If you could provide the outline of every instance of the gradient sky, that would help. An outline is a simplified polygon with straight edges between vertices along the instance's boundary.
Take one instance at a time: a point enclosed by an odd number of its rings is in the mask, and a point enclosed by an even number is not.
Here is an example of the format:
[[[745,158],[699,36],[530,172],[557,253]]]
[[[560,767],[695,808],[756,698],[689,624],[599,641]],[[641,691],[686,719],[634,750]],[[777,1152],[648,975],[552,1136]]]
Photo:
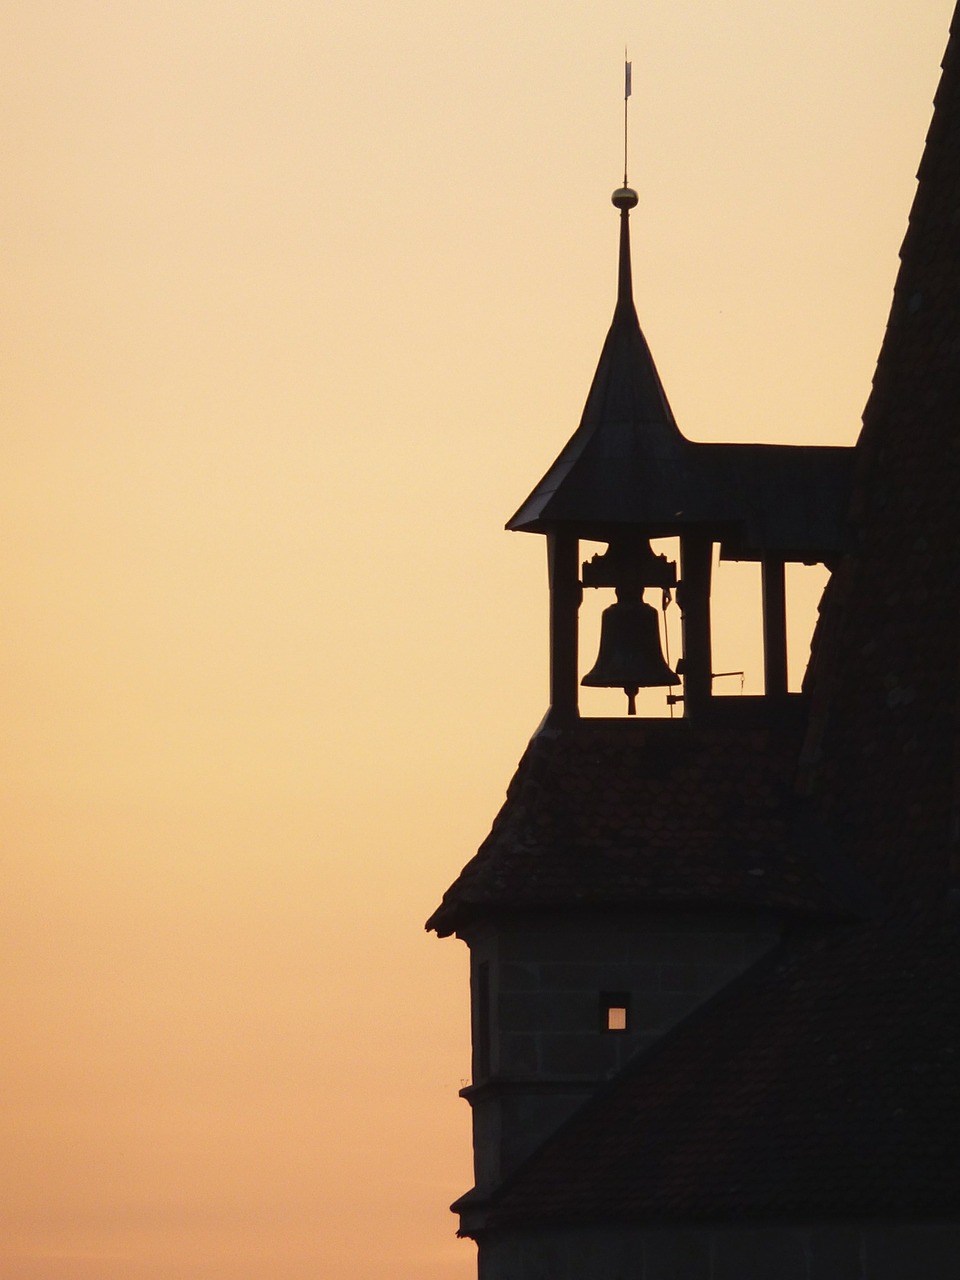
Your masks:
[[[951,0],[678,1],[626,4],[340,0],[30,0],[0,14],[3,264],[0,618],[1,804],[0,1274],[7,1280],[467,1280],[476,1264],[445,1206],[469,1186],[469,1109],[455,1095],[469,1073],[465,948],[424,935],[421,923],[488,829],[513,768],[546,703],[545,574],[542,540],[501,529],[575,427],[613,307],[624,41],[634,60],[630,178],[642,197],[633,218],[637,306],[681,429],[693,439],[852,443],[879,347],[952,6]],[[720,584],[717,664],[757,678],[755,581],[735,568]],[[821,578],[797,586],[796,674]]]

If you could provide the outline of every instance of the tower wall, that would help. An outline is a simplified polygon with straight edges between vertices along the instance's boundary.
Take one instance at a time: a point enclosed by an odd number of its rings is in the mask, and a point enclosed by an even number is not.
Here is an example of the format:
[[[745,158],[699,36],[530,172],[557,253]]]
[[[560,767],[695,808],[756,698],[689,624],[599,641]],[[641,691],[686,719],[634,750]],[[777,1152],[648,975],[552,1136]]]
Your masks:
[[[481,1242],[479,1280],[638,1280],[921,1280],[955,1280],[960,1249],[960,1227],[954,1222],[848,1222],[840,1220],[827,1222],[728,1226],[678,1225],[670,1227],[607,1226],[499,1233]]]
[[[507,918],[476,925],[465,935],[471,950],[473,1082],[463,1093],[473,1108],[476,1186],[481,1191],[494,1185],[529,1154],[607,1079],[770,949],[780,936],[774,915],[666,910],[656,914],[615,912]],[[609,1029],[610,1009],[614,1022],[625,1021],[624,1029]]]

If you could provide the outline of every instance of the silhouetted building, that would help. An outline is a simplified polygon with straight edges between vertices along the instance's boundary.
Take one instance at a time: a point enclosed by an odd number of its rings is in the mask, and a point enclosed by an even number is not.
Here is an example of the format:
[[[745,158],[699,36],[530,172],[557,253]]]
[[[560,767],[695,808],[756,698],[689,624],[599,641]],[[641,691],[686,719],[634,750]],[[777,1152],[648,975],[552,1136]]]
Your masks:
[[[463,1233],[477,1239],[482,1280],[954,1280],[960,1275],[960,672],[960,35],[951,34],[888,325],[857,449],[693,444],[679,433],[636,318],[630,285],[629,188],[613,194],[621,219],[618,302],[579,429],[507,527],[547,535],[550,588],[551,708],[528,747],[489,837],[449,890],[427,926],[470,947],[474,1081],[463,1092],[473,1109],[476,1186],[456,1203]],[[762,570],[765,691],[761,697],[715,697],[709,619],[714,547],[727,559],[759,561]],[[831,569],[802,695],[787,692],[784,564],[825,562]],[[579,683],[624,689],[630,712],[639,688],[664,686],[683,713],[678,719],[590,718],[580,714]],[[657,612],[643,597],[677,589],[683,620],[682,686],[660,650]],[[582,592],[607,591],[598,658],[581,682],[578,635]],[[676,539],[680,569],[650,549],[650,539]],[[603,542],[607,550],[581,564],[581,541]]]

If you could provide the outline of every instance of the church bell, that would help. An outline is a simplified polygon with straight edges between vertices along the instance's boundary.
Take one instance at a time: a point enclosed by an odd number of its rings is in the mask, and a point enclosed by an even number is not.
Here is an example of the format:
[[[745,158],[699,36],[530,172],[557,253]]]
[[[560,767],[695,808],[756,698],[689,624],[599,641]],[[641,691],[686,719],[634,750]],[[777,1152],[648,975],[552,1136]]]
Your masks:
[[[599,652],[594,667],[580,680],[583,686],[613,688],[623,688],[628,698],[628,715],[636,715],[636,695],[640,687],[670,686],[678,683],[678,677],[665,662],[661,649],[658,620],[655,609],[639,599],[623,600],[618,591],[618,601],[602,612]]]

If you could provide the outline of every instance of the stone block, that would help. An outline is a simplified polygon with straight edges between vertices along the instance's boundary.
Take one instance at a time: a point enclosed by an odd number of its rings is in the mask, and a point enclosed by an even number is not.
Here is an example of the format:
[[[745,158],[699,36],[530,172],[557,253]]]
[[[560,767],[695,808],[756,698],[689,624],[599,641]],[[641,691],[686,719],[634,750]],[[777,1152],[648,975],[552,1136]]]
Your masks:
[[[960,1227],[955,1225],[917,1224],[869,1229],[865,1234],[865,1259],[864,1274],[872,1280],[956,1280],[960,1273]]]
[[[528,1076],[536,1074],[539,1069],[538,1038],[533,1035],[513,1034],[502,1034],[499,1043],[499,1072],[516,1076]]]
[[[608,930],[556,925],[550,927],[518,927],[505,930],[501,938],[500,954],[503,960],[527,964],[558,961],[563,962],[583,961],[588,963],[600,960],[615,961],[628,959],[629,934],[616,926]]]
[[[575,963],[551,962],[540,965],[540,984],[544,990],[592,992],[595,998],[602,991],[631,991],[641,988],[657,989],[658,984],[658,965],[650,963],[629,964],[613,962]]]
[[[820,1227],[810,1229],[807,1233],[808,1253],[810,1261],[810,1275],[825,1280],[864,1280],[861,1265],[861,1232],[855,1227]]]
[[[540,986],[538,966],[516,963],[504,963],[499,970],[499,983],[501,991],[524,991],[535,990]]]
[[[631,957],[643,960],[654,960],[664,963],[707,963],[734,966],[739,970],[771,947],[775,941],[774,935],[752,931],[705,930],[700,932],[691,929],[681,932],[662,932],[638,934],[631,942]]]
[[[689,933],[645,932],[635,934],[630,940],[629,953],[630,960],[655,964],[667,962],[684,963],[692,959],[688,942]]]
[[[536,992],[501,992],[497,1000],[495,1019],[498,1031],[502,1034],[512,1032],[519,1033],[532,1032],[540,1027],[542,1019],[540,1004],[540,994]]]
[[[641,1273],[643,1280],[712,1280],[709,1240],[708,1234],[700,1229],[679,1229],[648,1233],[642,1240],[643,1269]]]
[[[501,992],[498,1003],[500,1032],[541,1033],[596,1033],[598,1021],[598,998],[595,990],[585,992]]]
[[[711,1280],[809,1280],[805,1232],[786,1228],[759,1228],[715,1232],[713,1238],[713,1267]],[[824,1272],[821,1280],[834,1280],[829,1272]]]
[[[752,945],[748,945],[745,935],[741,932],[731,932],[689,933],[685,938],[687,962],[713,963],[740,966],[744,965],[749,955],[753,954]]]
[[[617,1063],[617,1037],[594,1034],[590,1035],[544,1035],[540,1042],[540,1059],[542,1072],[548,1076],[579,1076],[596,1079],[604,1076],[614,1069]]]

